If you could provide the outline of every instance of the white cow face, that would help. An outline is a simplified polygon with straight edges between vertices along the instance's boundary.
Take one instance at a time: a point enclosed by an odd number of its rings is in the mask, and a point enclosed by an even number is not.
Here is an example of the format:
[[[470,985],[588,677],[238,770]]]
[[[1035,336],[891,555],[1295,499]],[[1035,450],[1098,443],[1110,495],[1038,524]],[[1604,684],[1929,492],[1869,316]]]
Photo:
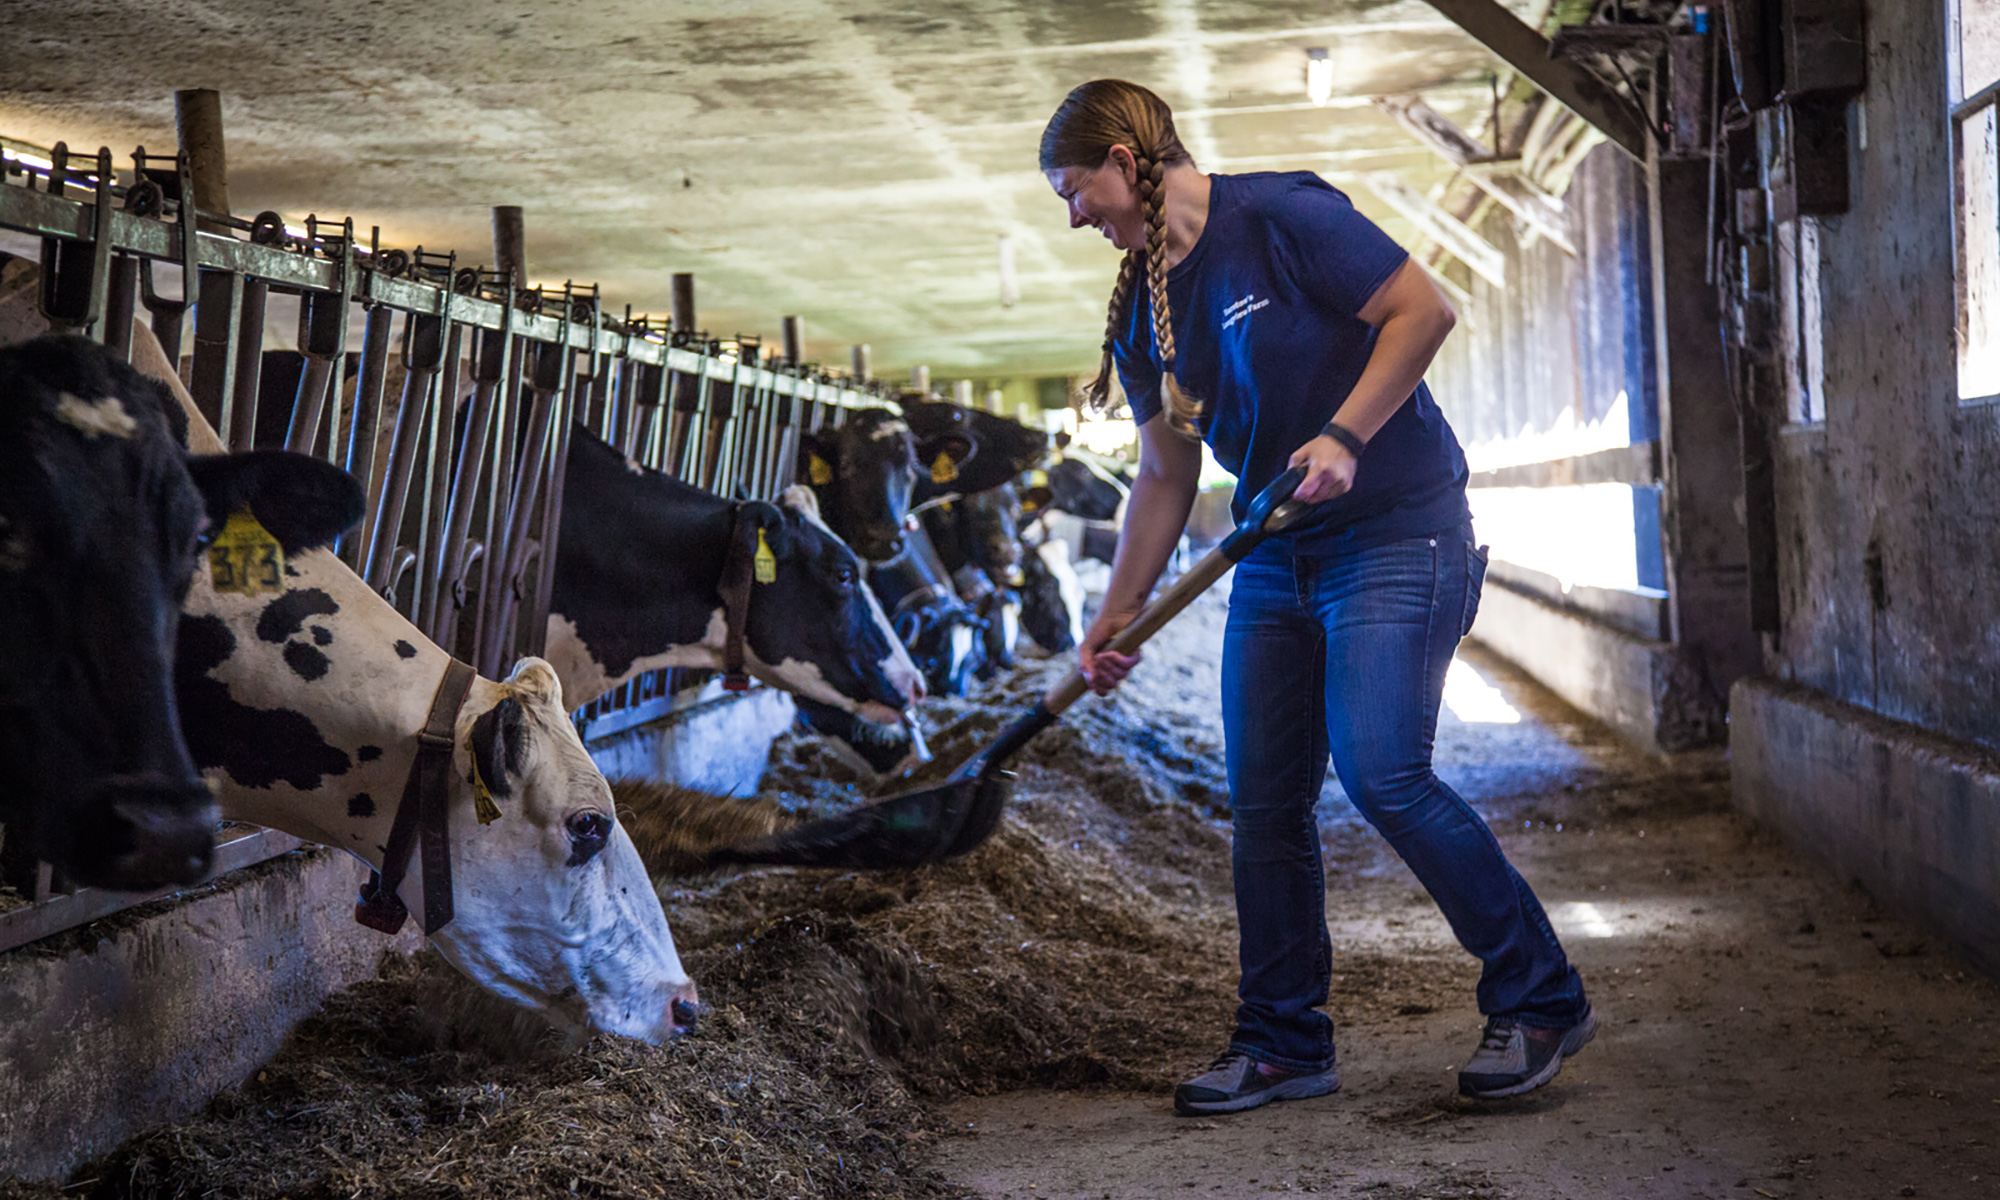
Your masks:
[[[657,1043],[691,1028],[697,1012],[696,988],[683,968],[649,877],[626,831],[617,823],[610,789],[582,745],[563,707],[557,678],[546,661],[525,657],[503,685],[482,684],[461,713],[451,809],[455,916],[432,940],[451,962],[482,986],[541,1011],[568,1026],[606,1031]],[[413,913],[419,910],[422,885],[413,879],[401,891]],[[475,793],[482,785],[492,802],[489,808]]]

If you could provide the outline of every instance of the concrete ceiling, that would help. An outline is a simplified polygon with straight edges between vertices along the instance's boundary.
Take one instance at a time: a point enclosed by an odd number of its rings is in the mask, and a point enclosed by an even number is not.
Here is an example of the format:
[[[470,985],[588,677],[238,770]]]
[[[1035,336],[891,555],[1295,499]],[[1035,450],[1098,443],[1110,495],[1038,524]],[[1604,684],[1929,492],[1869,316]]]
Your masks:
[[[1494,59],[1420,0],[959,0],[944,3],[796,0],[695,4],[674,0],[314,0],[6,0],[0,19],[0,133],[44,144],[172,147],[172,90],[208,86],[223,92],[234,210],[346,216],[382,228],[383,243],[489,258],[488,206],[525,206],[531,279],[600,281],[609,305],[664,313],[673,271],[696,273],[702,325],[716,332],[775,333],[781,313],[804,316],[811,355],[844,365],[849,342],[871,342],[879,375],[927,362],[939,377],[1069,374],[1093,365],[1117,253],[1091,231],[1073,231],[1036,168],[1035,149],[1045,119],[1073,84],[1107,74],[1150,84],[1174,105],[1183,138],[1204,170],[1394,170],[1424,188],[1442,168],[1365,97],[1417,90],[1469,129],[1481,122]],[[1303,96],[1305,48],[1328,46],[1336,65],[1333,103],[1316,109]],[[1013,238],[1021,300],[1001,307],[997,238]],[[1356,201],[1406,243],[1415,234],[1357,185]],[[1546,9],[1546,0],[1511,0],[1519,11]]]

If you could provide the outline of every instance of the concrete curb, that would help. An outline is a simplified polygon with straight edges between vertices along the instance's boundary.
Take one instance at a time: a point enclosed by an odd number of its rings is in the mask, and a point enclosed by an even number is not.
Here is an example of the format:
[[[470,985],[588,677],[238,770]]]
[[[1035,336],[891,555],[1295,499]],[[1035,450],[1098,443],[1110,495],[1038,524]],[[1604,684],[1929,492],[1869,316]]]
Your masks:
[[[1502,580],[1488,578],[1470,637],[1519,667],[1575,707],[1605,723],[1648,754],[1664,755],[1718,742],[1724,736],[1724,715],[1697,665],[1680,646],[1642,637],[1514,589]]]
[[[375,976],[384,951],[413,952],[422,942],[412,926],[393,940],[355,924],[350,913],[365,868],[345,853],[316,849],[292,853],[229,875],[207,890],[154,902],[0,956],[0,1137],[0,1174],[55,1181],[142,1129],[187,1116],[270,1058],[294,1026],[334,991]]]
[[[1858,882],[1879,900],[1949,942],[1985,971],[2000,975],[2000,755],[1845,703],[1813,689],[1766,678],[1740,680],[1732,690],[1730,720],[1735,803],[1743,813],[1780,831],[1793,845]]]

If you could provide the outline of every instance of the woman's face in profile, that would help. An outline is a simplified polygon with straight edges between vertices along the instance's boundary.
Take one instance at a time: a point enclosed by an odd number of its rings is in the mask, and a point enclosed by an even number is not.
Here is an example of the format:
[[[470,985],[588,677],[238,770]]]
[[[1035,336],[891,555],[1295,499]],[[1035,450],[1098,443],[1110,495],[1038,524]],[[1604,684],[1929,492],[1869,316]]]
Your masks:
[[[1071,228],[1096,227],[1119,250],[1143,249],[1146,243],[1145,215],[1136,185],[1136,161],[1127,147],[1114,146],[1103,163],[1095,167],[1072,166],[1045,172],[1052,189],[1068,204]]]

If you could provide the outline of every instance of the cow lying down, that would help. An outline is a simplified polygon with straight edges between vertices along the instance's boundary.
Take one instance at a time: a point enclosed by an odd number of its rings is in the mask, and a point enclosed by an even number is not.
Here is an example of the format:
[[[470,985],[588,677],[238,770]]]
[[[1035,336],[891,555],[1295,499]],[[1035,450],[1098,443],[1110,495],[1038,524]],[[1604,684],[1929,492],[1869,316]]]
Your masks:
[[[343,472],[316,460],[277,452],[189,458],[183,449],[185,417],[165,387],[144,377],[96,344],[77,337],[42,337],[0,349],[0,749],[13,769],[0,806],[9,851],[48,860],[74,883],[140,892],[197,882],[211,869],[218,806],[187,750],[172,684],[171,662],[181,605],[208,545],[241,509],[253,514],[287,556],[324,544],[360,517],[361,487]]]

